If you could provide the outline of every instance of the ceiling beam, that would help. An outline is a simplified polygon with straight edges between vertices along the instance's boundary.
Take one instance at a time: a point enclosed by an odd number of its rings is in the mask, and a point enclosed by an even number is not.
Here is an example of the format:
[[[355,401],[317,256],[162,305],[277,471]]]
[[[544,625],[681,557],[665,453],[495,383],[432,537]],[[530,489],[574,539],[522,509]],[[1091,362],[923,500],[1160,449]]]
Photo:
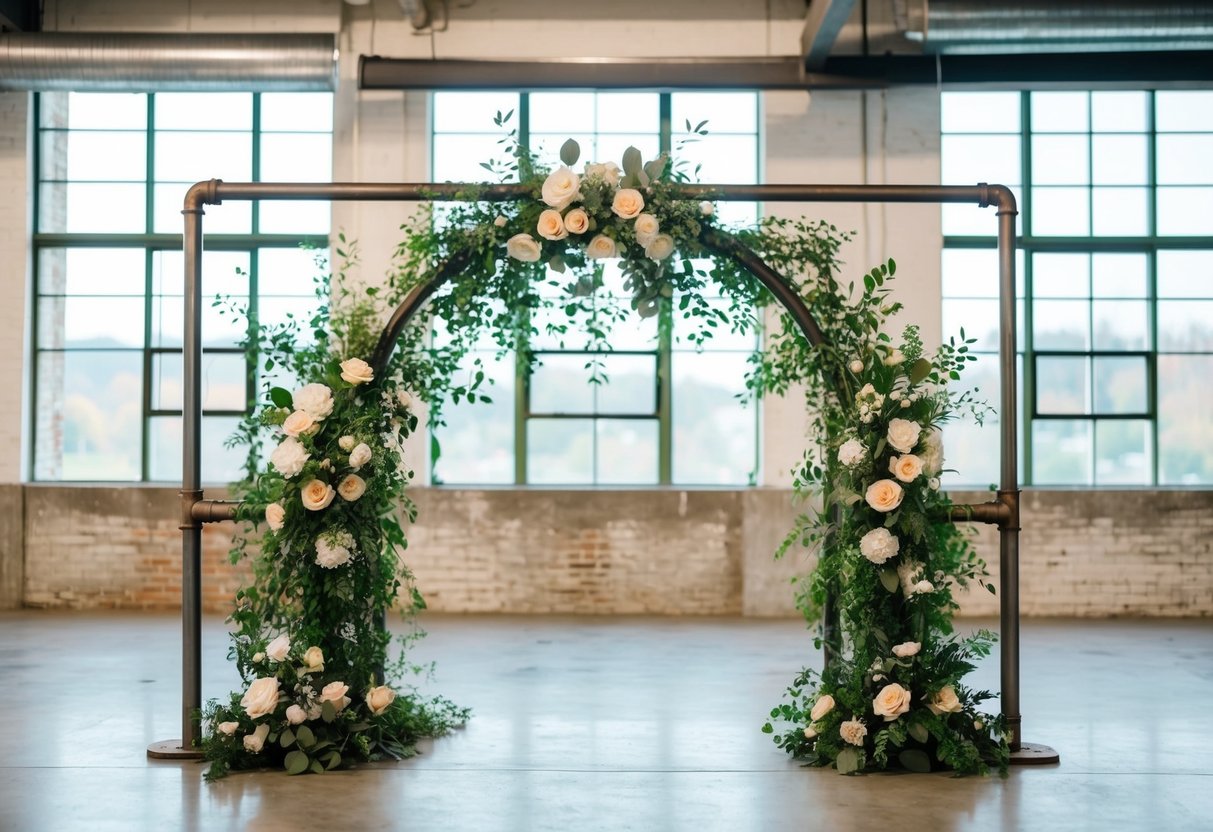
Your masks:
[[[854,6],[854,0],[812,0],[806,15],[805,25],[801,35],[801,49],[804,65],[807,72],[821,72],[831,49],[843,27],[849,18]]]
[[[40,29],[40,10],[38,0],[0,0],[0,31],[34,32]]]

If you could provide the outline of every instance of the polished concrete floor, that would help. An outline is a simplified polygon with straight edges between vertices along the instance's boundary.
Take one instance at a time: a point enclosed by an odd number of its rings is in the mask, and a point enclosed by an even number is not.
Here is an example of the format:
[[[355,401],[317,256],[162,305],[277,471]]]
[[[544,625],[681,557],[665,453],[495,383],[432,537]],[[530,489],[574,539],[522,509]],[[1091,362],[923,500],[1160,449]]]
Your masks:
[[[147,743],[178,736],[180,623],[173,615],[0,613],[0,831],[13,830],[404,830],[809,830],[1213,830],[1213,622],[1026,622],[1023,631],[1023,705],[1026,740],[1050,744],[1062,754],[1060,766],[1014,769],[1007,779],[956,779],[943,775],[882,775],[848,778],[790,763],[758,728],[799,665],[819,661],[802,626],[793,620],[477,617],[431,616],[418,655],[439,661],[434,688],[476,711],[465,730],[427,746],[415,760],[319,776],[288,777],[278,772],[244,773],[207,786],[198,763],[147,761]],[[204,646],[204,697],[225,695],[238,681],[227,661],[222,621],[209,619]],[[997,662],[991,658],[977,681],[997,688]]]

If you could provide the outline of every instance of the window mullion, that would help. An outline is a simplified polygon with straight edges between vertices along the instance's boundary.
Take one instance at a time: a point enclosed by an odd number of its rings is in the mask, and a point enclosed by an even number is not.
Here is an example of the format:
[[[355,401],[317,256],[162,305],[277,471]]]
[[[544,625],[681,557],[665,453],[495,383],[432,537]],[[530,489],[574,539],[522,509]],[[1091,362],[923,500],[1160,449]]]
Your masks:
[[[1034,321],[1033,308],[1034,291],[1033,286],[1033,250],[1029,242],[1033,237],[1032,232],[1031,121],[1030,92],[1024,90],[1021,94],[1021,178],[1023,195],[1021,212],[1024,283],[1024,309],[1023,380],[1024,394],[1021,398],[1019,418],[1023,427],[1021,445],[1023,459],[1021,477],[1023,484],[1029,485],[1034,482],[1033,449],[1033,415],[1036,409],[1036,391],[1035,356],[1033,330]],[[1007,414],[1002,418],[1016,418],[1016,414]]]

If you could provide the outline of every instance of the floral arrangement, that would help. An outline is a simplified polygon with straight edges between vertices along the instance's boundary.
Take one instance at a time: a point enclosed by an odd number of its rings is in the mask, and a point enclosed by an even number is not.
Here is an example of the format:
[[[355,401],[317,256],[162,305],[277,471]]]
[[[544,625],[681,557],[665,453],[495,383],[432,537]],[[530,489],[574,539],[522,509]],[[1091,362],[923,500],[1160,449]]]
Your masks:
[[[410,688],[384,682],[411,669],[401,657],[393,668],[386,667],[390,637],[384,627],[385,612],[404,598],[406,615],[424,605],[400,556],[406,542],[396,511],[413,512],[403,492],[410,473],[402,460],[401,438],[417,427],[412,399],[398,371],[378,379],[366,359],[377,335],[378,307],[372,294],[358,297],[344,288],[343,273],[333,285],[345,308],[331,313],[325,305],[311,322],[317,342],[304,348],[297,322],[261,334],[254,349],[270,371],[280,362],[294,377],[314,379],[292,391],[271,385],[266,406],[248,421],[236,440],[250,445],[249,478],[237,485],[245,520],[264,522],[259,539],[238,539],[235,558],[253,549],[254,584],[238,591],[232,654],[247,687],[225,702],[211,701],[203,714],[210,731],[202,743],[212,780],[234,769],[280,765],[289,773],[320,772],[362,761],[409,756],[417,738],[438,735],[461,723],[468,714],[442,698],[423,699]],[[276,443],[264,468],[261,440],[267,436]]]
[[[806,669],[793,681],[784,703],[771,710],[772,720],[791,724],[779,734],[770,722],[763,727],[783,750],[814,764],[835,766],[841,774],[897,766],[919,772],[942,766],[960,773],[985,773],[991,764],[1005,771],[1008,755],[1002,718],[978,710],[990,693],[970,690],[960,681],[990,649],[994,636],[984,631],[963,639],[952,634],[953,588],[977,580],[993,592],[968,537],[949,520],[950,500],[939,490],[944,461],[940,426],[964,406],[982,412],[969,394],[950,394],[946,384],[960,377],[972,341],[950,341],[927,357],[916,327],[907,327],[898,346],[885,333],[888,318],[900,308],[885,297],[896,265],[891,262],[866,276],[864,292],[851,304],[838,292],[830,333],[834,337],[832,357],[819,356],[811,384],[825,405],[817,412],[823,447],[798,471],[797,489],[822,495],[823,509],[802,516],[783,550],[797,543],[819,548],[818,564],[802,585],[801,605],[810,621],[820,621],[827,593],[836,596],[844,637],[830,645],[839,656],[820,673]]]

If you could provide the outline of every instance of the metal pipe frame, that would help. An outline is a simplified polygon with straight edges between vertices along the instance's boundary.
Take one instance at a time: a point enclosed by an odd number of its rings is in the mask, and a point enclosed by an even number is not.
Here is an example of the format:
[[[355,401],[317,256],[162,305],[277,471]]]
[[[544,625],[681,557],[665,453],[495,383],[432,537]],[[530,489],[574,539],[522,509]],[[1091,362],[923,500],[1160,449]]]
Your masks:
[[[201,485],[201,343],[203,224],[204,206],[235,200],[425,201],[471,199],[496,202],[526,198],[530,189],[514,184],[479,186],[445,183],[227,183],[214,179],[192,185],[184,201],[185,312],[183,350],[183,478],[181,494],[183,543],[182,582],[183,651],[182,738],[153,744],[147,751],[151,757],[196,757],[199,726],[196,715],[201,706],[201,524],[235,517],[238,504],[228,501],[204,500]],[[994,501],[978,506],[954,506],[950,519],[994,523],[1000,533],[1000,636],[1001,706],[1009,728],[1012,762],[1057,763],[1057,753],[1048,747],[1024,744],[1021,739],[1019,632],[1019,493],[1016,419],[1018,394],[1016,379],[1015,240],[1016,199],[1008,187],[983,183],[973,186],[905,185],[687,185],[680,190],[686,199],[710,198],[727,201],[802,202],[972,203],[997,209],[1000,306],[1000,375],[1001,456],[1000,485]],[[778,274],[726,233],[709,231],[701,239],[706,246],[738,260],[769,288],[813,344],[825,340],[804,303]],[[438,288],[463,265],[457,257],[439,266],[433,279],[413,290],[393,315],[371,358],[373,367],[385,367],[400,331]]]

